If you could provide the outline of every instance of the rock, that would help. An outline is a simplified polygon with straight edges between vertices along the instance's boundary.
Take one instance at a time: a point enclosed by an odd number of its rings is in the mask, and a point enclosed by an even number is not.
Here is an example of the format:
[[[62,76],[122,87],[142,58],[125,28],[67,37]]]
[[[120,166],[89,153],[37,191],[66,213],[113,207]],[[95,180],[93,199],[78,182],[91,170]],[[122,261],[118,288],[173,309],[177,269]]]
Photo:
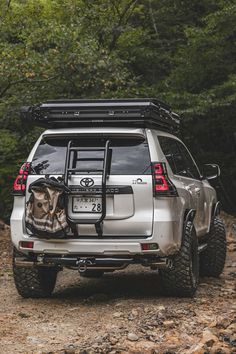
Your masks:
[[[228,331],[232,334],[236,334],[236,322],[231,323],[227,328],[227,332]]]
[[[124,341],[124,345],[126,348],[125,347],[124,351],[118,351],[118,353],[123,354],[157,354],[164,353],[157,350],[157,344],[149,341],[150,340],[145,340],[141,339],[137,342]]]
[[[206,352],[204,348],[204,344],[202,343],[197,343],[199,344],[194,344],[194,345],[190,347],[191,348],[184,353],[188,354],[205,354]]]
[[[228,251],[231,252],[236,251],[236,244],[229,244],[227,247]]]
[[[146,313],[149,313],[151,309],[151,308],[146,306],[144,309],[145,314]]]
[[[118,325],[114,324],[109,325],[109,323],[106,327],[106,330],[109,332],[117,332],[118,331],[120,327]]]
[[[30,336],[29,336],[25,339],[27,339],[27,341],[32,343],[33,344],[38,344],[36,345],[41,344],[46,341],[44,341],[44,340],[38,337]]]
[[[111,345],[113,345],[117,344],[118,340],[118,338],[114,337],[110,337],[109,342],[110,340]]]
[[[10,230],[10,227],[1,220],[0,221],[0,230]]]
[[[135,309],[134,308],[131,312],[132,315],[136,317],[137,315],[138,317],[138,311]]]
[[[159,312],[164,311],[166,310],[165,306],[161,305],[159,307],[158,305],[155,309]]]
[[[232,321],[229,317],[225,315],[226,316],[219,316],[217,319],[217,327],[221,327],[225,329],[230,325]]]
[[[219,341],[217,337],[208,329],[206,329],[203,331],[201,343],[207,346],[208,347],[212,347],[214,343],[217,343]]]
[[[76,349],[74,345],[72,344],[69,345],[64,348],[65,352],[65,354],[75,354],[76,353]]]
[[[218,343],[214,344],[210,350],[210,354],[230,354],[232,353],[230,349],[227,348],[222,346],[222,344],[221,344]]]
[[[135,334],[130,332],[129,334],[128,332],[127,339],[131,341],[136,341],[140,338]]]
[[[198,323],[203,324],[207,327],[212,327],[216,326],[217,322],[215,318],[213,317],[215,316],[205,314],[203,313],[196,313],[196,319]]]
[[[167,320],[163,322],[163,325],[167,328],[173,328],[174,326],[174,321],[172,320]]]
[[[28,318],[31,316],[28,314],[24,313],[20,312],[19,314],[18,312],[18,316],[22,318]]]
[[[113,315],[114,318],[119,318],[123,316],[123,313],[121,312],[117,312],[113,313]]]

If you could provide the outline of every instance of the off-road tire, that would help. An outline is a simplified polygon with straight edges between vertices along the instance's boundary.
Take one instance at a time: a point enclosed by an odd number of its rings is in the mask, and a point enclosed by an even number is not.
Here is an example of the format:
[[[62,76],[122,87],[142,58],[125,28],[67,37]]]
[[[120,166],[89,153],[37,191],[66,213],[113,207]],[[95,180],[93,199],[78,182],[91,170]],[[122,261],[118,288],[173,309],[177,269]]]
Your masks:
[[[195,293],[198,285],[199,279],[199,265],[198,246],[198,242],[195,230],[192,222],[188,222],[184,227],[181,247],[177,254],[172,257],[173,265],[172,269],[164,269],[160,270],[163,288],[165,294],[170,296],[187,297],[192,297]]]
[[[55,268],[43,267],[45,268],[35,267],[24,267],[16,266],[15,261],[15,257],[20,256],[22,257],[22,253],[21,253],[15,249],[13,251],[13,272],[14,280],[18,293],[24,298],[43,298],[50,297],[54,289],[56,282],[58,270]]]
[[[87,278],[101,278],[103,276],[104,272],[105,271],[99,270],[87,270],[83,273],[80,273],[81,276]]]
[[[200,255],[200,275],[202,276],[215,277],[219,277],[222,272],[224,268],[226,256],[226,234],[224,224],[219,217],[214,217],[211,223],[210,231],[206,238],[207,242],[207,247]]]

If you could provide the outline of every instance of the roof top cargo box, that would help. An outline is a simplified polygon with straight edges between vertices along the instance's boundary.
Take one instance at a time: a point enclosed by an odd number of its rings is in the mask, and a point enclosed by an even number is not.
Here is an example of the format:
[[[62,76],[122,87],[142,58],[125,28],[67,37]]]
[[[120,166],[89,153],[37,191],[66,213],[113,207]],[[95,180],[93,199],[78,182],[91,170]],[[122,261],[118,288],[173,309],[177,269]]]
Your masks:
[[[78,99],[48,101],[38,105],[26,107],[22,107],[21,112],[21,117],[25,120],[30,121],[37,125],[47,127],[82,127],[91,126],[138,127],[151,128],[163,130],[173,133],[179,133],[180,117],[172,111],[168,105],[156,99],[148,98],[144,99],[106,99],[76,100]]]

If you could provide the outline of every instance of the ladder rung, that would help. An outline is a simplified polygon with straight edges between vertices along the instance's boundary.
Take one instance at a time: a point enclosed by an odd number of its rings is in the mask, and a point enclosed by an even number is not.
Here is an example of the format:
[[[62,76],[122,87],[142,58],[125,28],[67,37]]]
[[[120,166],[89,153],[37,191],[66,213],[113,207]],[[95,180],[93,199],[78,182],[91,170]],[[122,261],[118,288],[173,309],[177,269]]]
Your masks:
[[[78,158],[76,159],[74,160],[76,161],[104,161],[104,158]]]
[[[93,169],[69,169],[66,171],[71,172],[103,172],[103,169],[95,169],[97,170]]]
[[[73,219],[68,216],[68,203],[66,206],[67,219],[73,224],[94,224],[98,237],[101,237],[103,233],[102,225],[103,221],[106,216],[106,179],[108,174],[109,166],[111,158],[110,149],[110,142],[111,141],[107,140],[104,148],[91,148],[71,147],[72,139],[68,144],[66,157],[65,174],[64,180],[66,185],[68,186],[68,179],[73,175],[75,176],[79,174],[98,174],[101,178],[101,191],[92,193],[89,195],[100,195],[102,200],[102,209],[99,215],[98,219],[81,219],[77,220]],[[103,161],[103,169],[84,169],[76,168],[77,161]],[[85,151],[94,152],[101,151],[104,153],[104,157],[88,158],[78,158],[78,152],[82,152]],[[83,191],[80,193],[69,193],[73,195],[78,194],[83,196]],[[74,152],[73,160],[72,157],[72,152]],[[70,166],[74,166],[74,168],[69,168]],[[75,230],[74,232],[75,236],[77,233]]]
[[[105,149],[103,148],[88,148],[74,147],[70,147],[69,150],[72,151],[103,151],[104,153]]]

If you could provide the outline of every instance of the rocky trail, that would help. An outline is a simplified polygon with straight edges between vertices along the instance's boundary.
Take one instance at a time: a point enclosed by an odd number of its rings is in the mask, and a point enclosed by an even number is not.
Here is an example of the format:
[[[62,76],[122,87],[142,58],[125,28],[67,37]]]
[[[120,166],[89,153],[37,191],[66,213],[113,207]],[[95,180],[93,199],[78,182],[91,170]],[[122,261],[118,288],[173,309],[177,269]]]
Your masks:
[[[58,279],[56,289],[51,299],[23,299],[17,294],[13,282],[11,263],[11,249],[9,231],[9,227],[0,223],[0,353],[70,354],[117,353],[135,353],[146,354],[163,353],[167,354],[182,353],[186,354],[221,353],[231,354],[236,352],[236,223],[235,218],[223,215],[227,228],[228,253],[226,266],[223,274],[219,279],[207,278],[202,278],[197,292],[194,298],[188,299],[169,298],[161,296],[160,281],[157,272],[147,270],[141,267],[131,267],[123,271],[105,275],[103,278],[95,280],[81,278],[77,272],[67,270],[60,273]]]

